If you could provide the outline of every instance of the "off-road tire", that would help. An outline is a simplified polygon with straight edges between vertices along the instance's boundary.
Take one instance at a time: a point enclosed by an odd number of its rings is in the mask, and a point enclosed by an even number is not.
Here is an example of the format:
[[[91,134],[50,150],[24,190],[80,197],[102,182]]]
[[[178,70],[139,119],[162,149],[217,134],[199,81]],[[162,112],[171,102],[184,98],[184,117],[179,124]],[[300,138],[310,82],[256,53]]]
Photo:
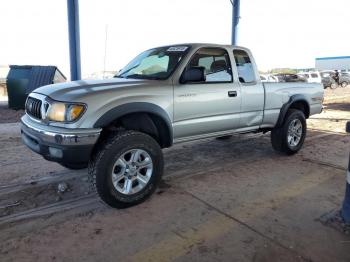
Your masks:
[[[90,181],[100,197],[105,203],[114,208],[126,208],[140,203],[144,201],[152,195],[156,189],[161,179],[163,172],[163,156],[162,151],[158,143],[153,138],[146,134],[135,131],[118,131],[110,134],[97,146],[89,163],[88,170]],[[111,176],[114,163],[123,153],[134,148],[139,148],[145,150],[151,157],[153,164],[153,172],[151,178],[142,190],[137,193],[129,195],[123,194],[117,191],[113,185]]]
[[[281,152],[285,154],[290,155],[297,153],[301,148],[304,142],[306,136],[307,126],[305,116],[303,112],[299,110],[294,109],[290,109],[287,113],[284,121],[282,126],[278,128],[274,128],[271,132],[271,143],[273,148],[277,151]],[[302,125],[302,134],[299,143],[295,146],[290,146],[288,142],[288,130],[289,126],[293,120],[298,119],[299,119]]]

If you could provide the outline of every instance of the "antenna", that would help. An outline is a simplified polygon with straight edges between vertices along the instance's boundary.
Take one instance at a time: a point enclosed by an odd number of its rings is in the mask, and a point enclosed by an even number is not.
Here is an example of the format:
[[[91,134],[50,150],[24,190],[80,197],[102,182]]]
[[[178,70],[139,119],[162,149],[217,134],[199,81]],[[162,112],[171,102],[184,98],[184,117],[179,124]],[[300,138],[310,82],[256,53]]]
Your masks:
[[[105,45],[104,56],[104,60],[103,75],[103,79],[105,79],[106,63],[107,47],[107,42],[108,30],[108,26],[106,23],[105,30]]]

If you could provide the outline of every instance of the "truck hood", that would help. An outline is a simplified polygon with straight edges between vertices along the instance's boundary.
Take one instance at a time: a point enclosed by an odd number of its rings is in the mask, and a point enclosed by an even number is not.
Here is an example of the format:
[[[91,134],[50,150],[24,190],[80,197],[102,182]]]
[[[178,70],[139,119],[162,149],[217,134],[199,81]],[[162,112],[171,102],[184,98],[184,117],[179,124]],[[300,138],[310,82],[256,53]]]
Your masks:
[[[77,102],[84,101],[87,96],[98,93],[113,93],[122,89],[131,88],[141,86],[155,85],[157,81],[151,80],[130,79],[118,78],[112,78],[114,79],[94,80],[82,80],[62,83],[43,86],[36,89],[33,92],[45,95],[55,100],[62,101],[73,102]]]

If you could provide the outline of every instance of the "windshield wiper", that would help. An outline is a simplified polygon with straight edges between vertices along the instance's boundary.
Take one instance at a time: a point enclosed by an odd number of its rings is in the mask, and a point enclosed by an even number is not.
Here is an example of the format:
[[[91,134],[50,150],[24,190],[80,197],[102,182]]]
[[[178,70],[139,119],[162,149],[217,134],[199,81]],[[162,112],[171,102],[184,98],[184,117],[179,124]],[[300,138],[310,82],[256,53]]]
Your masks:
[[[132,74],[125,77],[126,78],[142,79],[153,80],[161,80],[161,78],[155,76],[151,76],[138,74]]]

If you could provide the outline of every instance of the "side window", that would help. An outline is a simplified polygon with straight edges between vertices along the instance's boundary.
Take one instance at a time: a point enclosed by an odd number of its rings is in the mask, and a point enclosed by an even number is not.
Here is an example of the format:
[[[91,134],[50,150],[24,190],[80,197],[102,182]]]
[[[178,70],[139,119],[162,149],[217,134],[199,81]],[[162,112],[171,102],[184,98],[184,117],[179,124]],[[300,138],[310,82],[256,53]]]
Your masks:
[[[238,75],[240,83],[252,83],[256,81],[255,72],[250,58],[248,54],[243,50],[234,50],[233,52],[237,68]]]
[[[228,53],[225,49],[217,48],[200,48],[195,54],[192,58],[187,68],[192,67],[203,67],[205,70],[205,74],[206,78],[205,82],[232,82],[233,79],[232,74],[231,66]]]

